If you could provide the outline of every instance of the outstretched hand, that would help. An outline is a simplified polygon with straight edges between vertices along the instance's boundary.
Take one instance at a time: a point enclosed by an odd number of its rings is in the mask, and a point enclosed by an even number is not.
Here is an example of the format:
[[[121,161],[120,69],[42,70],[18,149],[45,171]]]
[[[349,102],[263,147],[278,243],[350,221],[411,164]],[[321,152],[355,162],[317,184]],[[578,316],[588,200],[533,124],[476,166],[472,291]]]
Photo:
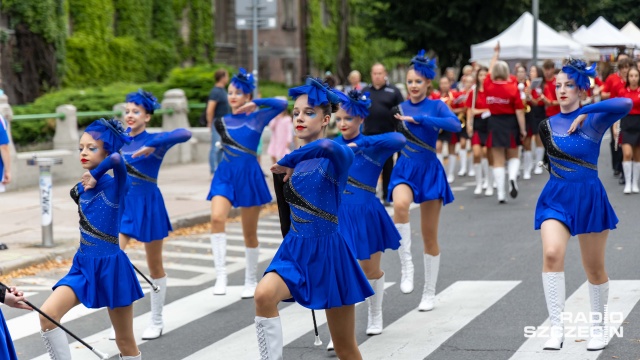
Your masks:
[[[567,134],[571,134],[576,131],[580,126],[581,128],[587,116],[586,114],[581,114],[574,120],[567,132]]]
[[[418,124],[417,123],[414,118],[410,116],[406,116],[399,114],[395,114],[394,116],[397,120],[402,121],[409,122],[414,124]]]
[[[132,158],[142,157],[141,156],[147,157],[152,154],[153,154],[156,148],[154,147],[150,147],[144,146],[141,148],[132,155]]]
[[[19,291],[14,287],[12,287],[6,290],[4,303],[8,306],[20,309],[28,310],[32,310],[32,308],[23,302],[25,300],[23,292]]]
[[[286,182],[290,178],[293,173],[293,168],[282,166],[276,163],[270,168],[271,172],[275,174],[285,174],[283,181]]]
[[[97,183],[97,180],[93,177],[89,171],[88,171],[83,174],[81,178],[81,182],[85,190],[88,190],[95,187]]]
[[[250,113],[254,112],[257,108],[257,105],[252,101],[246,103],[245,104],[238,108],[237,113]]]

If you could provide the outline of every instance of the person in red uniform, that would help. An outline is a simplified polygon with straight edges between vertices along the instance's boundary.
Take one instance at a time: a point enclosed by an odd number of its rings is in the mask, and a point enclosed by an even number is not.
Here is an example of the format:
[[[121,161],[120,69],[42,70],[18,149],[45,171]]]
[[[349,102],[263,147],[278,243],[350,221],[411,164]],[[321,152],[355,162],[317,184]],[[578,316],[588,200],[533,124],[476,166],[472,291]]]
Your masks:
[[[605,79],[605,83],[603,87],[601,95],[602,99],[607,99],[617,97],[619,91],[625,88],[625,81],[630,67],[635,65],[633,61],[629,58],[627,54],[622,53],[618,55],[617,62],[617,72],[610,75]],[[614,129],[612,126],[611,133],[610,149],[612,158],[612,165],[614,173],[614,176],[620,176],[620,181],[618,182],[622,185],[625,184],[625,178],[623,174],[623,168],[622,164],[623,158],[622,150],[615,145]]]
[[[454,172],[457,159],[455,151],[455,145],[457,144],[458,140],[457,134],[442,130],[439,134],[436,144],[436,151],[437,157],[444,166],[444,160],[442,152],[443,148],[443,143],[448,143],[448,164],[447,179],[448,183],[452,183],[455,179],[455,175]],[[451,110],[453,101],[458,93],[451,90],[451,84],[449,78],[446,76],[442,76],[439,80],[439,91],[435,91],[429,96],[433,100],[442,100]]]
[[[539,132],[539,125],[546,117],[545,103],[541,98],[543,94],[543,90],[542,83],[538,88],[525,87],[525,92],[529,106],[531,107],[530,116],[530,127],[532,135],[530,136],[536,145],[535,150],[535,158],[533,166],[533,172],[535,175],[539,175],[543,173],[543,168],[535,165],[543,161],[544,155],[544,147],[538,134]],[[543,72],[541,68],[537,66],[531,66],[529,72],[529,77],[532,81],[543,76]]]
[[[461,121],[463,128],[460,132],[456,134],[460,145],[458,155],[460,162],[460,169],[457,175],[461,177],[467,175],[468,162],[467,140],[470,138],[465,128],[467,111],[466,106],[466,101],[474,82],[474,78],[470,75],[466,75],[461,78],[460,82],[461,90],[455,93],[451,108]],[[471,168],[469,171],[469,176],[475,176],[475,169]]]
[[[483,85],[485,80],[488,75],[488,68],[482,66],[477,72],[475,85],[467,97],[466,101],[467,117],[466,131],[471,137],[476,182],[475,195],[480,195],[485,188],[485,196],[493,196],[493,163],[491,153],[487,148],[488,130],[488,120],[490,113],[486,101],[486,93]]]
[[[639,84],[640,80],[640,72],[636,67],[632,67],[628,70],[626,81],[627,86],[618,91],[617,96],[631,99],[633,103],[633,107],[629,114],[620,121],[620,130],[622,137],[621,141],[622,145],[623,158],[622,163],[625,181],[624,194],[640,193],[640,189],[638,185],[640,176],[640,88]]]
[[[494,162],[494,175],[497,187],[497,195],[499,203],[504,204],[506,200],[504,183],[505,179],[505,162],[508,162],[509,194],[514,200],[518,194],[517,177],[520,165],[518,147],[526,136],[524,106],[516,83],[509,80],[509,67],[504,61],[498,61],[500,47],[498,43],[495,49],[494,56],[491,62],[490,72],[484,83],[487,105],[491,114],[489,122],[489,136],[488,145],[491,149]]]

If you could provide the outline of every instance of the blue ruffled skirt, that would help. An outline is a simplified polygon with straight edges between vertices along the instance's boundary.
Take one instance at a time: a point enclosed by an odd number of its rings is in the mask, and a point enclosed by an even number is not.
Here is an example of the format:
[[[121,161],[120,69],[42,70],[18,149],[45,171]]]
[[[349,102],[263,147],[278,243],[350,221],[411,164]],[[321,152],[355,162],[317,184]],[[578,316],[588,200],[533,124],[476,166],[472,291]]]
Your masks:
[[[392,220],[381,203],[373,196],[373,201],[359,204],[353,204],[342,202],[339,209],[339,223],[340,231],[351,246],[358,260],[368,260],[372,254],[388,249],[395,250],[399,249],[401,237]]]
[[[265,273],[275,272],[283,279],[292,295],[293,300],[307,308],[317,310],[334,308],[357,303],[374,294],[352,251],[344,237],[338,232],[323,236],[315,237],[305,237],[293,234],[289,232],[286,236]]]
[[[540,229],[541,225],[545,220],[554,219],[559,221],[566,225],[572,236],[585,233],[600,232],[609,229],[615,229],[618,222],[618,219],[609,201],[605,190],[600,180],[595,178],[579,182],[560,180],[552,176],[543,189],[537,203],[535,214],[535,230]]]
[[[150,186],[145,189],[140,186],[133,186],[124,199],[125,205],[120,228],[120,232],[142,242],[150,242],[154,240],[161,240],[168,236],[169,232],[173,230],[170,221],[162,195],[159,189],[155,186]]]
[[[99,308],[106,307],[113,308],[130,306],[134,301],[144,297],[141,287],[131,263],[124,251],[118,249],[114,254],[100,256],[90,256],[79,251],[75,254],[71,268],[68,274],[53,287],[54,291],[58,286],[66,286],[70,287],[83,305],[88,308]]]
[[[271,202],[272,198],[265,180],[265,177],[256,159],[254,158],[247,160],[240,159],[234,162],[224,161],[217,168],[211,183],[210,190],[206,200],[210,200],[215,196],[222,196],[228,199],[231,203],[233,207],[248,207],[264,205]]]
[[[5,360],[18,360],[12,340],[2,312],[0,310],[0,359]]]
[[[388,188],[388,201],[392,201],[392,194],[393,190],[397,185],[406,184],[412,189],[415,203],[420,203],[431,200],[442,199],[444,205],[453,202],[454,197],[450,187],[443,167],[437,159],[422,161],[416,161],[408,159],[404,156],[400,156],[392,172],[390,182]]]

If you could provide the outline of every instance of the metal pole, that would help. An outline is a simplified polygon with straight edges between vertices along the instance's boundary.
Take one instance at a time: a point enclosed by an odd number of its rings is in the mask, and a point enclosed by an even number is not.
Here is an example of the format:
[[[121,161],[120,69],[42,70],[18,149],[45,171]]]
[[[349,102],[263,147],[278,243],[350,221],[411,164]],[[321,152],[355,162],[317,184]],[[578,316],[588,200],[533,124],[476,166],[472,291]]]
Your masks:
[[[537,32],[539,15],[539,0],[532,0],[532,10],[534,19],[533,28],[533,38],[532,61],[532,65],[537,65],[538,59],[537,60],[538,54],[538,36]]]
[[[42,226],[42,247],[54,247],[53,238],[52,213],[53,208],[52,205],[52,186],[51,165],[39,165],[40,177],[39,181],[40,189],[41,210],[42,220],[41,224]]]
[[[253,14],[253,21],[252,25],[253,29],[253,74],[255,81],[256,87],[254,91],[254,98],[257,98],[258,92],[258,4],[259,0],[253,0],[253,8],[252,6]]]

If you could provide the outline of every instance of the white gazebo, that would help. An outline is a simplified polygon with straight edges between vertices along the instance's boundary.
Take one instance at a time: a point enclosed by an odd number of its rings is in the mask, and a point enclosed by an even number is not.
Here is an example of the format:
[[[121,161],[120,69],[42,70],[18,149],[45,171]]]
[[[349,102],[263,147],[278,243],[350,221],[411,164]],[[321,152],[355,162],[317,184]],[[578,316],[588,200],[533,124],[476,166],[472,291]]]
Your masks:
[[[629,21],[626,25],[621,28],[620,31],[622,33],[628,37],[632,40],[638,45],[640,45],[640,28],[639,28],[631,21]]]
[[[493,38],[478,44],[471,45],[471,60],[485,62],[492,58],[496,43],[500,41],[500,58],[504,60],[525,60],[532,59],[533,39],[533,26],[534,18],[529,12],[525,12],[520,18],[500,34]],[[570,56],[584,58],[588,60],[599,60],[599,54],[598,50],[579,43],[569,38],[564,37],[543,22],[538,20],[537,28],[538,32],[538,51],[537,55],[538,59],[550,59],[557,60]]]
[[[632,49],[636,47],[636,42],[632,39],[623,33],[601,16],[589,26],[586,30],[582,27],[572,34],[574,40],[586,45],[594,47],[613,48],[630,48]]]

